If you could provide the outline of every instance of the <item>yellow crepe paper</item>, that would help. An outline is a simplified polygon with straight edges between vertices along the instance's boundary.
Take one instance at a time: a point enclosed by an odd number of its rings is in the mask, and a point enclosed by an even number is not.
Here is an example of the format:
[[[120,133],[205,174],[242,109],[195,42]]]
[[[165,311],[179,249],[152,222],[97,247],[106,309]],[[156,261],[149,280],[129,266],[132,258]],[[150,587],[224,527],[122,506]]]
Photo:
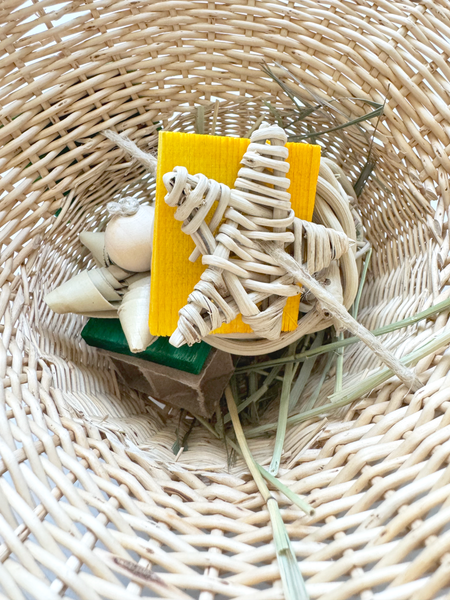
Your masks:
[[[164,198],[167,193],[161,177],[176,166],[184,166],[193,175],[199,173],[233,188],[242,158],[250,142],[248,139],[169,132],[159,132],[157,183],[151,279],[151,297],[149,323],[151,334],[161,336],[170,336],[177,328],[178,312],[184,305],[206,266],[202,265],[201,256],[194,264],[188,260],[195,246],[190,237],[181,231],[181,223],[174,218],[175,209],[166,205]],[[292,207],[297,217],[310,221],[312,217],[320,160],[320,147],[316,145],[293,143],[288,143],[290,168],[288,176],[291,181],[290,190]],[[300,296],[288,298],[283,315],[282,331],[294,330],[297,324]],[[253,330],[238,316],[234,321],[219,328],[215,333],[248,333]]]

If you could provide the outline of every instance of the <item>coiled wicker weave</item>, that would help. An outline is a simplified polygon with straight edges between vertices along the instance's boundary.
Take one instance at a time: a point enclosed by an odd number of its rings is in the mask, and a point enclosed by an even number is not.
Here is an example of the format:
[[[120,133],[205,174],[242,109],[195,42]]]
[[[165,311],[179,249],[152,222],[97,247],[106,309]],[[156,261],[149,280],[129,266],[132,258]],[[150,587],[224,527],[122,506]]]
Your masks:
[[[217,134],[244,135],[258,119],[264,98],[278,106],[288,100],[259,67],[261,62],[279,62],[321,98],[340,98],[344,109],[352,96],[387,104],[373,151],[378,164],[358,203],[358,211],[375,252],[359,316],[369,329],[406,317],[447,297],[450,272],[448,227],[450,150],[450,3],[446,0],[327,0],[222,2],[181,0],[74,0],[67,2],[2,0],[1,12],[1,214],[0,469],[0,598],[51,600],[62,598],[135,600],[143,596],[174,598],[273,600],[283,597],[267,511],[241,461],[228,468],[224,445],[200,426],[193,429],[188,448],[176,463],[171,449],[180,414],[159,407],[118,384],[107,357],[80,343],[81,317],[52,315],[41,300],[48,290],[88,265],[90,259],[77,240],[79,231],[104,227],[107,202],[126,194],[150,200],[154,190],[142,170],[100,133],[109,127],[128,136],[146,150],[156,149],[158,127],[193,130],[200,105],[205,107],[205,133],[214,121]],[[323,600],[386,600],[448,598],[450,579],[450,399],[450,353],[442,351],[420,362],[416,370],[425,386],[414,396],[394,379],[343,413],[289,428],[280,478],[315,505],[316,515],[310,518],[280,499],[287,528],[311,597]],[[362,169],[368,148],[348,129],[323,139],[329,153],[355,181]],[[400,357],[448,324],[447,312],[383,340]],[[377,365],[360,345],[345,354],[348,379]],[[262,465],[271,460],[272,438],[251,439],[251,448]],[[225,101],[214,118],[213,99]],[[273,421],[278,408],[274,405],[266,418]]]

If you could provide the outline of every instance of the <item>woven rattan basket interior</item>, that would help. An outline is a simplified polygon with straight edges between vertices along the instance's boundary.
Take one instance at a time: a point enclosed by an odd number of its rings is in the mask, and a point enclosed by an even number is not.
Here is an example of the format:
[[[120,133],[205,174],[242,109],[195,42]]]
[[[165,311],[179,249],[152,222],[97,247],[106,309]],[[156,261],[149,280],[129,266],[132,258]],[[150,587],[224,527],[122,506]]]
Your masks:
[[[360,320],[370,329],[404,318],[447,298],[450,147],[450,3],[446,0],[313,0],[232,1],[74,0],[4,0],[0,5],[0,174],[1,178],[0,331],[0,598],[50,600],[61,598],[132,600],[145,596],[173,598],[277,600],[283,598],[268,513],[241,461],[228,468],[225,447],[202,427],[194,428],[187,449],[176,463],[172,449],[180,413],[162,409],[119,383],[107,358],[80,341],[82,317],[53,315],[42,301],[46,292],[91,263],[77,236],[82,229],[101,230],[106,221],[106,203],[128,191],[149,202],[155,193],[151,178],[100,133],[109,128],[126,134],[147,151],[156,151],[158,127],[192,132],[203,105],[205,134],[209,132],[216,97],[221,100],[215,133],[245,136],[265,107],[263,99],[280,106],[288,100],[260,68],[261,61],[280,63],[321,98],[339,98],[343,106],[362,113],[368,108],[345,98],[363,98],[386,104],[374,148],[377,165],[359,200],[359,213],[375,253],[360,308]],[[311,598],[326,600],[387,600],[448,598],[450,579],[450,465],[450,355],[441,350],[415,367],[425,386],[414,396],[395,379],[326,421],[309,421],[288,429],[280,478],[313,504],[317,513],[310,518],[280,498],[282,513]],[[367,146],[359,135],[347,129],[323,139],[325,150],[355,182],[364,164]],[[383,339],[400,358],[447,325],[448,313]],[[364,373],[375,364],[360,345],[346,352],[345,373]],[[257,459],[267,465],[274,438],[262,437],[249,443]],[[275,404],[265,418],[275,420]]]

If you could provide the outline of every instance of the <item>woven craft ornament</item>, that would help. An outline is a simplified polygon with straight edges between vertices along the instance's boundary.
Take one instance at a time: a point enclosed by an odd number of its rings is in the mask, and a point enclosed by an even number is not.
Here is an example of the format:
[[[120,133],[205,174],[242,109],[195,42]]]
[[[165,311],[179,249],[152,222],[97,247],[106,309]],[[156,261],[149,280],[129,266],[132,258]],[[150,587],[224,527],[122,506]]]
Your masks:
[[[189,182],[187,170],[182,168],[163,176],[167,190],[166,203],[177,208],[175,217],[183,222],[183,231],[190,234],[203,254],[203,263],[209,265],[188,297],[188,303],[179,313],[178,327],[169,340],[176,348],[186,343],[190,345],[209,335],[220,323],[232,319],[236,310],[240,311],[244,321],[251,325],[256,334],[267,339],[277,340],[281,334],[282,313],[287,297],[298,294],[297,284],[304,285],[315,297],[321,310],[332,319],[339,331],[347,329],[356,335],[414,392],[421,387],[420,379],[377,340],[375,336],[353,318],[338,299],[313,277],[320,270],[326,270],[330,278],[333,270],[338,274],[337,260],[349,250],[349,239],[345,234],[309,223],[308,238],[306,248],[306,267],[302,264],[301,225],[290,207],[290,195],[285,191],[290,185],[285,176],[289,168],[285,162],[288,152],[284,146],[287,137],[281,127],[264,124],[252,134],[251,143],[242,160],[244,167],[240,170],[233,191],[199,174]],[[216,200],[219,219],[224,212],[226,220],[219,230],[219,234],[215,239],[202,218]],[[285,250],[285,245],[294,242],[292,258]],[[295,233],[286,230],[292,225]],[[238,258],[230,258],[234,253]],[[319,251],[316,259],[316,247]]]
[[[240,167],[240,162],[250,143],[249,139],[170,132],[159,132],[158,163],[151,292],[150,329],[155,335],[171,335],[177,327],[178,313],[205,269],[200,259],[192,263],[190,259],[195,248],[193,241],[181,231],[180,224],[174,218],[174,209],[164,203],[166,191],[163,181],[163,175],[178,166],[186,167],[189,173],[200,173],[229,187],[233,187]],[[316,145],[293,143],[286,143],[289,153],[287,161],[290,165],[290,181],[291,206],[297,216],[308,221],[312,219],[320,161],[320,147]],[[283,315],[282,331],[294,331],[297,327],[300,296],[288,297]],[[239,316],[228,324],[224,323],[216,333],[225,334],[252,334],[252,330]],[[123,138],[116,136],[114,142],[123,145]],[[138,153],[135,148],[126,151]],[[211,217],[211,211],[206,221]]]
[[[295,215],[290,203],[287,157],[289,152],[285,146],[287,138],[282,128],[263,124],[253,133],[233,190],[202,175],[190,176],[185,168],[179,167],[163,177],[168,193],[165,199],[168,206],[177,207],[174,218],[183,221],[182,231],[190,235],[203,255],[202,263],[209,265],[189,296],[187,305],[179,312],[178,326],[170,341],[176,346],[195,343],[225,323],[230,322],[239,313],[256,334],[267,339],[276,339],[280,336],[283,311],[287,298],[299,294],[300,290],[290,275],[259,247],[257,241],[273,241],[283,248],[293,243],[293,253],[296,260],[302,262],[302,222],[297,219],[294,227]],[[306,223],[312,242],[308,245],[307,261],[312,274],[324,268],[348,250],[348,238],[344,234],[310,223]],[[204,220],[215,201],[217,206],[209,227]],[[224,214],[226,220],[215,238],[212,231]],[[316,255],[316,238],[320,245]]]

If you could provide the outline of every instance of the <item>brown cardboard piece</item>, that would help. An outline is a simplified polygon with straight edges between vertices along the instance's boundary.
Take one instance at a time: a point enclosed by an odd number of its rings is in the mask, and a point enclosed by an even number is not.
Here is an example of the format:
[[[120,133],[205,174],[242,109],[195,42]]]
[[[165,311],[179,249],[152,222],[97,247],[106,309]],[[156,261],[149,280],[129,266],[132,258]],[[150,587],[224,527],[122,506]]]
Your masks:
[[[200,374],[196,375],[176,369],[133,357],[103,350],[100,351],[109,355],[123,380],[129,386],[167,404],[185,409],[194,415],[210,418],[214,412],[228,382],[235,369],[230,355],[224,352],[213,349],[208,357]]]

